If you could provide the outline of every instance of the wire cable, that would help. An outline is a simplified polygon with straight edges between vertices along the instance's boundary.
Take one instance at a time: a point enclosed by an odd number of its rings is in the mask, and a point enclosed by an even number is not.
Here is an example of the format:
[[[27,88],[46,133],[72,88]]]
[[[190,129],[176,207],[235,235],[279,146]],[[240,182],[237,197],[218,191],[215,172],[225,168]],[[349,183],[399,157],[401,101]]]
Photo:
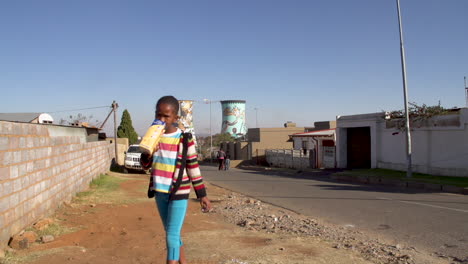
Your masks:
[[[91,109],[106,108],[110,108],[113,106],[98,106],[100,107],[95,107],[85,108],[79,109],[65,110],[50,112],[45,112],[48,113],[53,113],[68,112],[76,111],[87,110]]]

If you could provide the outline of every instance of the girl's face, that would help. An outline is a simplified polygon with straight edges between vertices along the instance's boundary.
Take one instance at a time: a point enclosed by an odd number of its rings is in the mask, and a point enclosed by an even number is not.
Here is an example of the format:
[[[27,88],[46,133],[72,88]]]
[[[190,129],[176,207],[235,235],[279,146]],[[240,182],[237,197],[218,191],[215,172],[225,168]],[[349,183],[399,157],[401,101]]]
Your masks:
[[[171,133],[175,131],[176,127],[174,125],[178,120],[178,116],[174,108],[171,104],[162,103],[157,107],[156,112],[156,118],[166,123],[166,127],[165,128],[167,133]]]

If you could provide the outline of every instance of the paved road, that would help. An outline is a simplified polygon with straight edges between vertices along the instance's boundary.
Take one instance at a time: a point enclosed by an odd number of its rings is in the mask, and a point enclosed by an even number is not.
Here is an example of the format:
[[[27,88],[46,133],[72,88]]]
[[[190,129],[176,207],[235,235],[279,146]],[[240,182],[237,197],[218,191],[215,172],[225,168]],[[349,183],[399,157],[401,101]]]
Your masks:
[[[354,226],[355,228],[393,243],[412,246],[432,252],[438,252],[446,255],[468,260],[468,196],[443,193],[432,193],[417,191],[402,191],[392,187],[354,184],[332,181],[322,176],[295,175],[278,172],[260,172],[234,169],[227,171],[217,171],[216,167],[203,166],[202,170],[207,181],[211,183],[258,199],[279,206],[338,225]]]

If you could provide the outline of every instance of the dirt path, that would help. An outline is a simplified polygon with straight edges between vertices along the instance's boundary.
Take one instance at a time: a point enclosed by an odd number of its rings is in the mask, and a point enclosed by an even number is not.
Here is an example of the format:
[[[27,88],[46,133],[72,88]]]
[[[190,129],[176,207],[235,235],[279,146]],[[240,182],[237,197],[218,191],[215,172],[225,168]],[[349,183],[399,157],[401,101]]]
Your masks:
[[[53,217],[61,225],[78,230],[55,238],[53,242],[44,244],[36,243],[31,248],[14,252],[14,257],[7,258],[5,263],[27,263],[42,264],[65,263],[165,263],[165,241],[163,228],[155,207],[154,200],[146,199],[147,176],[140,174],[113,174],[111,176],[126,179],[120,183],[119,195],[121,199],[109,201],[103,200],[97,203],[75,202],[61,207]],[[225,221],[223,216],[215,212],[206,214],[201,213],[199,205],[195,199],[191,198],[183,232],[183,238],[190,264],[252,264],[336,263],[373,263],[362,258],[355,251],[333,248],[332,244],[313,237],[302,237],[294,235],[270,233],[248,230]],[[215,207],[221,206],[218,198],[232,192],[211,185],[207,184],[209,196]]]

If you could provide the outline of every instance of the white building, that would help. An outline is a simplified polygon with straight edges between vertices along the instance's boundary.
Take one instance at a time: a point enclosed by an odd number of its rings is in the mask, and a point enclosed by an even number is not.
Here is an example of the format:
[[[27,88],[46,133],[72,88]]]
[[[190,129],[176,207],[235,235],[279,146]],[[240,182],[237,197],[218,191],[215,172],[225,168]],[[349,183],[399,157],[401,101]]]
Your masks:
[[[387,119],[385,112],[368,114],[344,116],[337,116],[336,140],[337,152],[337,167],[342,168],[383,168],[406,171],[406,133],[395,125],[398,120]],[[412,151],[412,159],[413,171],[427,174],[451,176],[463,176],[468,177],[468,108],[452,109],[449,114],[436,116],[426,120],[415,122],[411,125]]]
[[[293,148],[296,150],[303,150],[304,154],[312,155],[311,162],[316,164],[309,164],[314,168],[335,168],[335,128],[331,128],[333,129],[329,129],[307,132],[301,133],[297,133],[290,135],[291,139],[293,142]]]

